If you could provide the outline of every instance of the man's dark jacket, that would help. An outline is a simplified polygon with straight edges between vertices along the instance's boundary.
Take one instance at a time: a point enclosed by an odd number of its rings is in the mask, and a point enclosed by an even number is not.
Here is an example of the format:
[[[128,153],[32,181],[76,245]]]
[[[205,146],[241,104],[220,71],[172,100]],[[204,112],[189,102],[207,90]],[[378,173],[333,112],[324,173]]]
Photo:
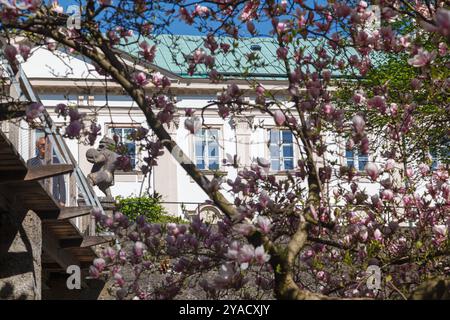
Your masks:
[[[65,186],[64,177],[63,175],[59,175],[52,178],[52,182],[53,196],[56,200],[62,203],[66,203],[66,190]],[[27,161],[27,166],[31,168],[32,167],[37,167],[43,165],[43,160],[39,156],[35,156],[37,157],[32,158]],[[54,163],[59,163],[58,159],[54,159]]]

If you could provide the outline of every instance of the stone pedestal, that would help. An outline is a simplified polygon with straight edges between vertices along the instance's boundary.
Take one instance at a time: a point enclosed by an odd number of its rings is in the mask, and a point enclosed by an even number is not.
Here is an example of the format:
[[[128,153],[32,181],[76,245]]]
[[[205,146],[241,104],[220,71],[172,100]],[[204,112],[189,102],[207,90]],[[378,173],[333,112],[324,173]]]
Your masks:
[[[41,263],[42,243],[42,228],[40,218],[32,211],[26,212],[16,212],[0,213],[0,300],[5,299],[18,300],[16,299],[41,300],[41,277],[42,267]]]

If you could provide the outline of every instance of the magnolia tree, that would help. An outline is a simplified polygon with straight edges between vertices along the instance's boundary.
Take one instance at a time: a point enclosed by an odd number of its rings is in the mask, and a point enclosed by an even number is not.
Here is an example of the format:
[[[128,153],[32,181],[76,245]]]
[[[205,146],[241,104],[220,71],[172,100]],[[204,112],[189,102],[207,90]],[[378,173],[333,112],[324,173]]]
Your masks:
[[[292,299],[368,298],[387,299],[439,297],[438,285],[448,287],[449,261],[450,194],[449,173],[444,157],[434,166],[426,142],[441,147],[449,133],[449,68],[450,12],[444,1],[379,0],[372,6],[364,1],[247,1],[227,0],[205,1],[78,1],[79,14],[75,18],[55,2],[47,5],[38,0],[18,1],[1,0],[1,28],[6,40],[3,53],[13,66],[28,58],[32,47],[43,46],[56,53],[59,47],[87,58],[106,81],[117,82],[142,110],[150,130],[139,128],[131,136],[140,141],[147,155],[142,170],[148,175],[164,152],[170,152],[224,216],[215,224],[207,224],[197,216],[188,224],[151,225],[142,217],[130,222],[119,211],[109,218],[96,209],[93,213],[100,225],[116,234],[120,246],[107,247],[89,270],[93,277],[112,276],[117,298],[172,299],[187,287],[200,286],[210,298],[220,298],[234,291],[240,297]],[[177,112],[183,112],[187,118],[184,126],[193,134],[201,125],[199,111],[188,109],[178,110],[169,79],[150,67],[158,53],[158,34],[170,32],[173,21],[182,22],[204,34],[204,42],[186,57],[182,68],[193,75],[197,68],[207,68],[211,83],[224,83],[223,92],[202,109],[216,110],[220,118],[229,119],[252,111],[271,116],[277,126],[291,131],[300,152],[299,162],[281,180],[269,171],[270,161],[259,157],[251,167],[241,168],[235,180],[216,176],[210,181],[177,145],[166,130]],[[250,76],[245,91],[217,70],[215,55],[233,53],[240,37],[269,36],[277,47],[274,56],[283,67],[287,84],[283,91],[272,92]],[[65,135],[94,143],[100,129],[94,121],[89,127],[77,109],[60,104],[55,111],[68,120]],[[340,145],[363,154],[376,154],[361,172],[337,162]],[[401,92],[387,76],[389,63],[397,63],[408,70],[392,77],[402,82]],[[123,57],[123,47],[135,43],[139,45],[139,58]],[[32,123],[43,107],[33,103],[27,110],[27,120]],[[143,285],[143,279],[156,272],[163,273],[159,281]],[[258,65],[257,54],[246,56],[250,68]],[[123,153],[121,164],[127,166],[126,150],[117,142],[117,149]],[[377,193],[369,194],[365,187],[369,184],[377,186]],[[304,49],[311,39],[316,44],[312,53]],[[133,271],[126,278],[123,271],[127,268]],[[250,103],[244,96],[256,97]]]

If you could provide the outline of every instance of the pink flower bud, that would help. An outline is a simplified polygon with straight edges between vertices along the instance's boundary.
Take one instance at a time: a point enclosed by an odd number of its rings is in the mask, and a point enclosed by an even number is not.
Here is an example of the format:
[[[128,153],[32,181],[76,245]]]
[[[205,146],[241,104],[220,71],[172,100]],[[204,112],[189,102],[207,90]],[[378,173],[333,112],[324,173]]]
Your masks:
[[[407,177],[411,178],[412,177],[414,172],[412,168],[409,167],[406,169],[406,173]]]
[[[371,177],[372,181],[375,181],[377,179],[379,172],[377,165],[373,163],[368,163],[366,166],[365,170],[367,174]]]
[[[270,257],[271,256],[266,253],[265,252],[264,247],[261,245],[256,248],[254,252],[255,259],[258,264],[262,265],[268,261],[269,261]]]
[[[270,232],[271,227],[271,223],[270,219],[264,216],[258,216],[257,221],[258,226],[261,231],[266,234]]]
[[[104,255],[109,258],[109,259],[114,260],[116,256],[116,251],[111,247],[107,247],[104,251]]]
[[[284,114],[281,110],[276,110],[274,113],[274,117],[275,123],[279,126],[281,126],[285,123],[286,119],[286,118]]]
[[[334,108],[330,103],[326,103],[322,108],[322,110],[325,115],[329,115],[333,114],[334,110]]]
[[[260,96],[264,95],[265,91],[264,87],[262,85],[258,85],[256,88],[256,93],[259,97]]]
[[[44,110],[45,109],[43,105],[39,103],[35,102],[30,104],[26,107],[26,116],[27,120],[32,120],[38,117]]]
[[[389,201],[393,200],[394,196],[394,195],[393,191],[389,189],[384,189],[386,190],[383,190],[381,194],[382,194],[382,198],[387,201]]]
[[[96,279],[100,277],[100,273],[98,269],[93,265],[89,267],[89,272],[90,276]]]
[[[102,272],[104,269],[106,265],[106,263],[104,259],[100,258],[97,258],[93,261],[93,265],[97,268],[99,272]]]
[[[364,132],[365,125],[365,121],[364,121],[363,117],[359,116],[360,115],[355,115],[352,120],[354,129],[355,129],[355,132],[360,134]]]
[[[386,162],[385,166],[385,170],[388,171],[390,171],[394,169],[396,164],[395,160],[393,159],[388,159]]]
[[[382,234],[380,230],[378,229],[377,228],[374,232],[374,239],[378,241],[381,241],[382,239]]]
[[[429,166],[427,164],[423,163],[419,164],[419,170],[422,176],[424,176],[428,174],[430,170]]]
[[[141,72],[137,73],[136,72],[133,76],[133,79],[136,84],[142,87],[143,86],[147,85],[149,82],[145,73]]]
[[[125,283],[125,281],[120,273],[115,273],[114,275],[114,279],[116,284],[122,288]]]
[[[198,117],[193,117],[195,118],[188,118],[186,119],[184,124],[186,129],[192,134],[195,134],[201,127],[202,126],[201,121]]]
[[[270,167],[270,163],[267,159],[260,157],[258,157],[257,160],[258,165],[264,168],[266,168]]]
[[[5,57],[11,62],[15,62],[16,60],[16,56],[18,53],[17,49],[15,46],[11,45],[6,45],[4,51]]]
[[[133,251],[133,252],[136,256],[141,257],[143,254],[145,247],[144,243],[138,241],[134,244]]]
[[[285,60],[287,57],[288,53],[288,49],[285,47],[279,47],[276,52],[277,53],[277,57],[282,60]]]
[[[21,56],[23,57],[24,61],[28,61],[27,60],[29,56],[31,51],[31,47],[28,45],[24,44],[20,44],[19,47],[19,51]]]

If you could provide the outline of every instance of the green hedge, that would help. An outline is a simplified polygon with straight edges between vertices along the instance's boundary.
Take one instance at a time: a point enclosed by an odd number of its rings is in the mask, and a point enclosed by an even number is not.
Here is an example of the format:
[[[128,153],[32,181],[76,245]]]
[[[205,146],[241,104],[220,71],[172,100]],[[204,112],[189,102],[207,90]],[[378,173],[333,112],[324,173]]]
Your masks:
[[[121,212],[128,217],[130,221],[135,221],[138,216],[142,215],[146,217],[147,222],[154,223],[186,223],[182,218],[169,215],[165,210],[161,203],[161,195],[156,195],[152,197],[148,196],[138,197],[129,197],[125,198],[119,197],[116,198],[117,202],[117,210]]]

